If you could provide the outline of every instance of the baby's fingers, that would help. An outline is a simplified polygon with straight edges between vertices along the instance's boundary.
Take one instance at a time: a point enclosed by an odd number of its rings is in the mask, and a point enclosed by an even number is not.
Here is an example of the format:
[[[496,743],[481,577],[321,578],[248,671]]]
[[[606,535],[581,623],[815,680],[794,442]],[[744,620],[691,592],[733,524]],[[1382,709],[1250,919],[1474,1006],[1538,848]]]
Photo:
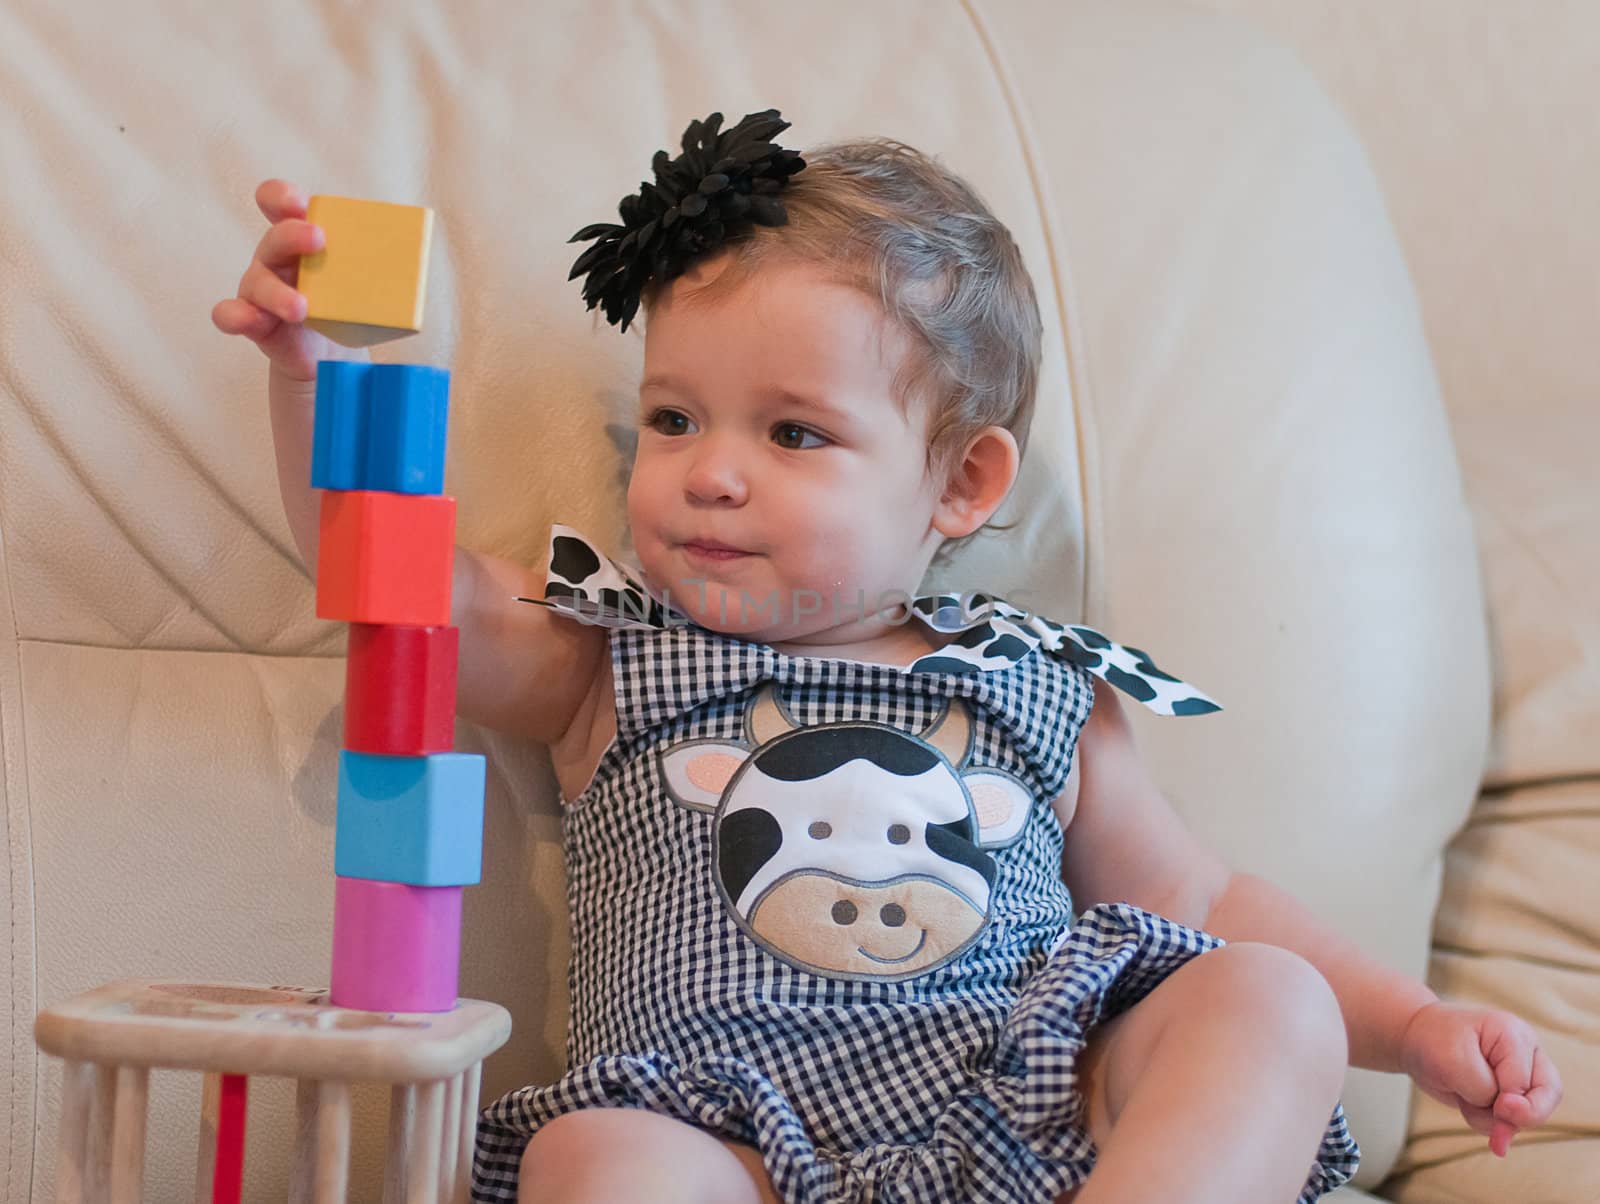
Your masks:
[[[306,315],[307,305],[305,296],[258,260],[254,260],[241,278],[238,297],[283,321],[294,323],[302,321]]]
[[[1496,1118],[1521,1127],[1529,1127],[1541,1124],[1553,1114],[1563,1095],[1563,1086],[1559,1073],[1542,1048],[1535,1047],[1532,1057],[1528,1087],[1523,1091],[1502,1091],[1497,1097],[1493,1107]]]
[[[1519,1126],[1497,1117],[1495,1109],[1475,1106],[1457,1097],[1457,1103],[1463,1117],[1473,1131],[1488,1138],[1491,1150],[1497,1157],[1504,1157]]]
[[[1495,1156],[1502,1158],[1506,1157],[1517,1130],[1516,1126],[1498,1121],[1494,1125],[1490,1137],[1490,1149]]]
[[[258,245],[255,258],[287,284],[293,284],[297,280],[300,257],[323,249],[325,238],[321,228],[298,219],[288,219],[269,228]]]
[[[1537,1037],[1530,1026],[1512,1016],[1502,1014],[1492,1017],[1493,1028],[1486,1028],[1483,1052],[1493,1069],[1497,1087],[1500,1092],[1524,1092],[1531,1086],[1533,1056],[1538,1047]]]
[[[275,225],[287,218],[304,218],[310,199],[295,185],[288,181],[274,178],[266,180],[257,188],[255,196],[258,207],[269,222]]]
[[[217,303],[212,312],[212,319],[215,326],[225,334],[244,336],[258,343],[273,333],[281,324],[279,319],[249,302],[239,298],[230,298]]]
[[[1496,1117],[1492,1107],[1480,1107],[1457,1097],[1458,1108],[1469,1126],[1476,1132],[1484,1136],[1491,1136],[1496,1122]]]

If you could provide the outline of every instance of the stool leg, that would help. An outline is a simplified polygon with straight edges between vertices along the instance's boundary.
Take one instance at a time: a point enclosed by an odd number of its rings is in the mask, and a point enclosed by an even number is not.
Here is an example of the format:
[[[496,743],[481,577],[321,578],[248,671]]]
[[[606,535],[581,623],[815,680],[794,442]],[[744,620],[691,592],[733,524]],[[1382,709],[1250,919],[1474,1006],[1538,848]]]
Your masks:
[[[147,1067],[125,1065],[117,1069],[116,1076],[110,1183],[110,1198],[113,1204],[141,1204],[145,1148],[149,1072]]]
[[[295,1115],[295,1132],[290,1172],[288,1204],[312,1204],[317,1152],[317,1123],[318,1085],[315,1080],[303,1079],[297,1081]]]
[[[198,1138],[195,1199],[196,1204],[211,1204],[215,1179],[219,1117],[221,1106],[221,1074],[209,1072],[203,1075]]]
[[[457,1175],[458,1144],[460,1137],[459,1112],[463,1086],[463,1074],[458,1074],[447,1080],[442,1114],[441,1153],[439,1171],[439,1199],[447,1204],[453,1199],[453,1188]]]
[[[86,1199],[93,1204],[108,1200],[110,1193],[116,1090],[117,1066],[96,1065],[91,1096],[85,1165],[84,1191]]]
[[[412,1084],[397,1084],[392,1088],[391,1095],[383,1197],[383,1204],[404,1204],[407,1193],[407,1174],[410,1162],[410,1150],[416,1105],[416,1087]]]
[[[457,1176],[452,1204],[470,1204],[471,1179],[475,1156],[475,1142],[478,1114],[481,1070],[481,1063],[476,1063],[462,1074],[462,1089],[457,1124],[460,1130]]]
[[[350,1088],[343,1080],[327,1080],[319,1084],[317,1106],[317,1150],[315,1192],[315,1204],[344,1204],[347,1192],[351,1122]]]
[[[436,1204],[443,1120],[444,1082],[441,1080],[417,1085],[417,1108],[408,1152],[406,1204]]]
[[[56,1204],[83,1204],[85,1181],[88,1132],[96,1072],[92,1063],[67,1061],[64,1066],[58,1137],[59,1146],[56,1191]]]

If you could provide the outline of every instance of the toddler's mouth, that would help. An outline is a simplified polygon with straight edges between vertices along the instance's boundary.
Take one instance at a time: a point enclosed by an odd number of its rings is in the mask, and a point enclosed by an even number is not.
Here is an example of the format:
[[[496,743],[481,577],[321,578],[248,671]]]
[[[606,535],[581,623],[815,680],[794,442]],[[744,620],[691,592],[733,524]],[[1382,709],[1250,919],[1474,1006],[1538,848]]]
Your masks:
[[[686,553],[697,558],[719,561],[725,561],[751,555],[748,551],[733,547],[714,540],[684,542],[681,546]]]

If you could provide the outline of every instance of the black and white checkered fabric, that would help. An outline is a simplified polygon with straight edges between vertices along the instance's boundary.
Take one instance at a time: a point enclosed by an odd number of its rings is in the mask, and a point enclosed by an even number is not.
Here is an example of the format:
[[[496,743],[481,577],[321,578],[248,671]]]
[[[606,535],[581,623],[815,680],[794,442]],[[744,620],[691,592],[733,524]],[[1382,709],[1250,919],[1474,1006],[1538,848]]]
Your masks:
[[[1050,804],[1063,788],[1092,699],[1090,670],[1071,656],[1043,654],[1037,637],[982,670],[919,662],[907,668],[782,654],[772,648],[699,627],[617,623],[609,634],[619,728],[590,785],[563,816],[572,928],[568,1073],[556,1084],[513,1090],[482,1113],[474,1175],[475,1200],[515,1200],[520,1156],[534,1130],[563,1112],[592,1106],[643,1107],[758,1147],[778,1195],[789,1204],[965,1204],[970,1201],[1045,1204],[1086,1179],[1094,1160],[1075,1065],[1091,1028],[1137,1002],[1184,962],[1223,944],[1220,939],[1126,904],[1099,905],[1076,917],[1060,874],[1063,834]],[[658,751],[686,739],[739,742],[752,693],[769,681],[799,725],[868,721],[920,733],[960,697],[974,715],[970,765],[1001,770],[1026,784],[1034,799],[1021,837],[991,850],[994,876],[981,933],[961,954],[914,976],[879,979],[811,973],[764,948],[731,911],[715,880],[715,814],[675,802],[665,787]],[[1336,1107],[1299,1201],[1311,1202],[1353,1175],[1360,1153]]]

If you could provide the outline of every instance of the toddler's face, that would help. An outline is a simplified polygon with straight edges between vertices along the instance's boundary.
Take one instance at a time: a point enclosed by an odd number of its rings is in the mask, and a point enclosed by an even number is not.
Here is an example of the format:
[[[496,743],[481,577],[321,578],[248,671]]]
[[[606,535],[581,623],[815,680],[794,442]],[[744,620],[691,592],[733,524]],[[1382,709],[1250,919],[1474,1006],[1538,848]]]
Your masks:
[[[914,592],[942,537],[931,523],[940,493],[926,471],[927,419],[918,404],[903,418],[890,386],[910,341],[871,298],[806,264],[768,262],[735,288],[709,296],[693,295],[727,264],[721,256],[697,265],[662,296],[649,314],[640,402],[640,437],[627,501],[636,554],[652,587],[670,592],[671,603],[705,627],[774,643],[828,633],[827,643],[882,635],[886,623],[869,617],[896,599],[885,592]]]

